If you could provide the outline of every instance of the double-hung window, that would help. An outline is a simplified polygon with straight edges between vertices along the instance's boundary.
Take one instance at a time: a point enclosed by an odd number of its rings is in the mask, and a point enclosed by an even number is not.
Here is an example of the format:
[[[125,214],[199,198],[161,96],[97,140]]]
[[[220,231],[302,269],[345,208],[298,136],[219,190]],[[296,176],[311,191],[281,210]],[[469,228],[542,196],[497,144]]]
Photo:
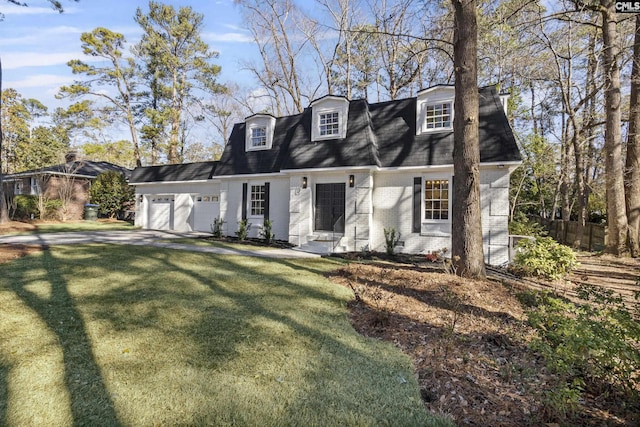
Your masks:
[[[266,127],[255,127],[251,129],[251,147],[265,147],[267,144],[267,138]]]
[[[265,209],[265,199],[266,201],[265,192],[265,185],[250,185],[250,216],[259,216],[264,215]]]
[[[443,179],[437,180],[424,180],[424,220],[449,220],[449,180]]]
[[[443,103],[431,104],[426,106],[425,123],[427,130],[438,129],[448,129],[452,127],[452,104],[448,101]]]
[[[330,112],[328,113],[319,113],[319,126],[320,136],[340,135],[340,123],[339,112]]]

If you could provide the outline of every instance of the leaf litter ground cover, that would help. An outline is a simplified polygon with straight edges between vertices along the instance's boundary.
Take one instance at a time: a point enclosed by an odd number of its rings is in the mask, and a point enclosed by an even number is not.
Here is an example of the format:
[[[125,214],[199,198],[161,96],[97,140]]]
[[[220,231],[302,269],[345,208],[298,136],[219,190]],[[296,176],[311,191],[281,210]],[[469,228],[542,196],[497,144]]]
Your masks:
[[[474,281],[436,272],[410,264],[389,263],[383,255],[381,260],[367,260],[345,266],[329,274],[333,281],[353,290],[356,297],[350,304],[350,317],[355,328],[364,335],[394,343],[412,358],[425,407],[434,413],[450,414],[458,425],[511,426],[536,426],[554,422],[554,416],[545,406],[545,395],[557,379],[546,370],[544,361],[529,347],[535,331],[527,326],[525,313],[515,294],[527,286],[514,288],[495,281]],[[616,397],[594,399],[586,395],[569,425],[639,425],[637,408],[625,408]],[[571,277],[575,280],[600,279],[597,283],[606,284],[605,276],[597,271],[606,271],[608,276],[634,278],[640,273],[638,260],[619,261],[582,254],[585,265]],[[557,287],[557,283],[539,282],[540,287],[551,289]],[[562,293],[570,293],[572,281],[563,283]],[[635,282],[627,281],[625,290],[633,289]],[[599,261],[606,266],[602,270],[596,265]],[[614,287],[622,286],[616,281]]]

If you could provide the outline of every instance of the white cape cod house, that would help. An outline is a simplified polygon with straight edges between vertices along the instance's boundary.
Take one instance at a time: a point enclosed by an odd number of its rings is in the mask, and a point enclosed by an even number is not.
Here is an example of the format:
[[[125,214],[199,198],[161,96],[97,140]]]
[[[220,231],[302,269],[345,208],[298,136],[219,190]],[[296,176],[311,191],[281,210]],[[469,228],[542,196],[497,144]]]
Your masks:
[[[437,86],[422,91],[414,98],[377,103],[328,95],[315,101],[300,114],[278,118],[259,113],[235,125],[220,161],[136,168],[129,182],[136,187],[136,225],[153,229],[210,231],[214,218],[224,219],[223,234],[233,236],[241,220],[246,218],[252,225],[249,236],[257,237],[264,220],[271,219],[276,239],[286,240],[302,249],[316,252],[373,250],[385,251],[384,228],[393,228],[401,234],[398,252],[423,253],[451,247],[451,204],[453,176],[453,114],[454,90],[452,86]],[[509,175],[521,162],[521,156],[505,113],[506,98],[498,94],[493,86],[479,89],[479,128],[481,152],[480,170],[484,251],[487,263],[497,265],[508,262]]]

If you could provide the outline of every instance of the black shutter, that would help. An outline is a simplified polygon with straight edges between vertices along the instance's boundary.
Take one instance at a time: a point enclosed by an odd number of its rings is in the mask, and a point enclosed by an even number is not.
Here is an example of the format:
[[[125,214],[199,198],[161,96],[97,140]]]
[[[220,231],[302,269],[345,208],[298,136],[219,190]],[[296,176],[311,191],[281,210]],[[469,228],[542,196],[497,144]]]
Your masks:
[[[247,200],[248,184],[243,182],[242,187],[242,220],[246,220],[247,218]]]
[[[270,183],[266,181],[265,185],[264,200],[264,220],[269,220],[269,214],[270,194]]]
[[[413,187],[413,224],[412,231],[415,233],[420,233],[421,229],[421,199],[422,181],[422,177],[415,177]]]

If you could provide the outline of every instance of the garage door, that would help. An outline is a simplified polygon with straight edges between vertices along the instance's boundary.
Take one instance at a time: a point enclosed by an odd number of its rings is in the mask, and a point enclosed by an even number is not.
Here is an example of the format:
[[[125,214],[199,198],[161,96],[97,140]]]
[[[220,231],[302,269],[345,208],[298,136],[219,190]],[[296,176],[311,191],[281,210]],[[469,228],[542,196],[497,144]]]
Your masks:
[[[220,209],[219,208],[219,195],[203,194],[194,195],[193,215],[194,221],[193,228],[197,231],[211,232],[211,226],[215,218],[219,216]]]
[[[173,230],[173,213],[174,197],[171,195],[152,196],[150,199],[149,218],[148,224],[150,229],[161,230]]]

